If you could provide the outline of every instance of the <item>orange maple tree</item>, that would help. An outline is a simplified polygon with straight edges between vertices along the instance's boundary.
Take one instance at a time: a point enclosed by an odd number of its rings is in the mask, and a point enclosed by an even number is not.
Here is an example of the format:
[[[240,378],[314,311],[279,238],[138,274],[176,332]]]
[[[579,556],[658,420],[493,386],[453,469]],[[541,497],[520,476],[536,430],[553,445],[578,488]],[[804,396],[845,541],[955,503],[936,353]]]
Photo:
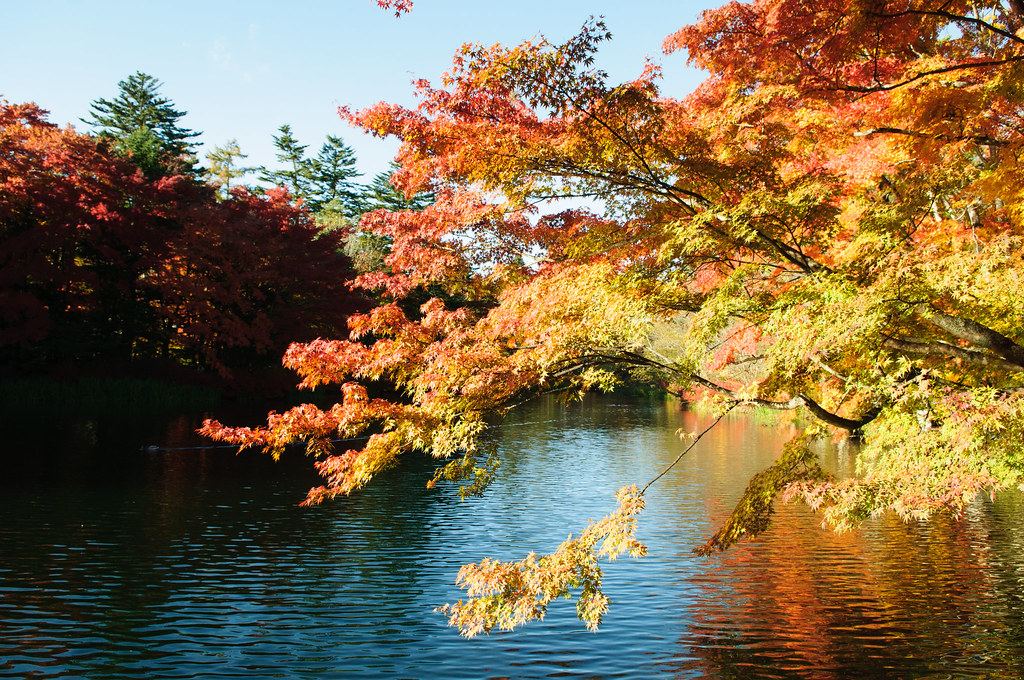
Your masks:
[[[743,404],[805,413],[813,423],[781,453],[778,462],[752,479],[730,520],[699,551],[708,554],[766,529],[776,497],[802,498],[838,530],[888,510],[908,519],[962,508],[978,494],[1024,484],[1024,308],[1021,304],[1024,122],[1024,17],[1019,3],[916,0],[758,0],[712,10],[665,40],[666,53],[684,52],[710,75],[694,93],[676,99],[659,91],[658,67],[648,64],[634,81],[614,85],[592,62],[609,32],[595,20],[562,45],[539,41],[513,47],[466,45],[438,84],[418,81],[418,108],[383,104],[343,116],[374,134],[402,140],[396,183],[409,192],[432,190],[437,202],[422,211],[372,212],[360,227],[392,239],[386,271],[360,275],[356,284],[384,296],[381,306],[350,321],[350,338],[293,345],[284,358],[308,386],[342,383],[346,399],[327,411],[304,405],[251,430],[208,423],[204,431],[220,439],[279,452],[290,441],[305,440],[326,480],[305,501],[310,504],[359,488],[406,451],[417,449],[448,460],[434,479],[463,480],[465,492],[487,485],[494,465],[476,443],[488,413],[504,411],[538,392],[610,389],[623,380],[657,385],[682,395],[702,395],[721,412]],[[459,576],[471,597],[445,610],[466,635],[540,618],[551,598],[577,591],[580,619],[596,627],[604,610],[597,558],[644,552],[632,533],[644,496],[636,488],[620,491],[620,508],[546,557],[467,566]],[[837,481],[822,471],[808,443],[829,431],[862,437],[858,478]],[[413,311],[401,301],[427,288],[480,303],[450,308],[435,298]],[[383,380],[399,388],[404,400],[370,399],[359,383]],[[365,447],[336,453],[330,439],[372,432]],[[540,210],[554,200],[584,198],[604,209]]]

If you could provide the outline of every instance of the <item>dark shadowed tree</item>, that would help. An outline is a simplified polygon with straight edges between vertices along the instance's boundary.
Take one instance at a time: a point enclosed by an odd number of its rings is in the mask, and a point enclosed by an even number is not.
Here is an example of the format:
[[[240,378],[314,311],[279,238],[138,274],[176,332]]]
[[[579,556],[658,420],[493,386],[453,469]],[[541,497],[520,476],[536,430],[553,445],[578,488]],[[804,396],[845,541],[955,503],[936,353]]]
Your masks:
[[[282,190],[271,190],[261,197],[239,188],[220,201],[212,187],[179,175],[149,179],[131,163],[94,138],[47,122],[44,111],[33,105],[8,105],[0,100],[0,369],[37,372],[60,366],[123,365],[158,359],[241,378],[252,373],[249,369],[275,366],[290,341],[340,334],[358,298],[345,287],[352,274],[340,253],[342,232],[327,234]]]

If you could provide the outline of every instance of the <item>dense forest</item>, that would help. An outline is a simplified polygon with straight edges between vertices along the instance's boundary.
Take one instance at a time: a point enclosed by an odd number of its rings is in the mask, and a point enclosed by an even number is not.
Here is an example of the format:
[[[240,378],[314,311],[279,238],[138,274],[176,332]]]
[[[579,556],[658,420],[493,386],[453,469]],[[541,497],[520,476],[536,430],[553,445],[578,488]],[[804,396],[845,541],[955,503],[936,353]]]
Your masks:
[[[257,388],[291,342],[343,335],[348,315],[368,305],[368,296],[351,292],[347,284],[359,270],[380,267],[388,240],[354,231],[361,213],[380,208],[423,207],[429,195],[406,197],[391,186],[388,172],[360,185],[354,153],[340,137],[328,136],[318,153],[310,157],[284,124],[273,138],[281,168],[248,168],[239,164],[246,157],[233,140],[208,152],[204,167],[195,155],[197,133],[182,126],[185,113],[160,94],[160,80],[137,72],[120,83],[116,98],[95,100],[86,119],[90,134],[54,126],[38,105],[0,102],[0,373],[7,377],[48,376],[60,379],[91,373],[203,378],[224,388]]]

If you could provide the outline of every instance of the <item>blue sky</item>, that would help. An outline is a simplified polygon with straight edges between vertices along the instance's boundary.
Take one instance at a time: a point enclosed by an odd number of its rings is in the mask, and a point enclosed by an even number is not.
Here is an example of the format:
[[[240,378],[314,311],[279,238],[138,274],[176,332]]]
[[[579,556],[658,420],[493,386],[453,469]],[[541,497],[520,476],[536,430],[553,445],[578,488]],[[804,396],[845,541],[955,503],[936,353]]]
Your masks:
[[[33,101],[51,112],[50,121],[90,129],[77,119],[88,116],[90,101],[117,95],[117,82],[139,69],[163,81],[161,92],[188,113],[181,124],[202,132],[203,151],[236,137],[250,165],[275,164],[271,137],[282,123],[290,123],[294,134],[315,153],[327,134],[341,135],[356,151],[365,179],[386,168],[398,145],[377,140],[347,126],[336,114],[338,104],[359,108],[381,101],[414,105],[410,80],[423,77],[436,83],[460,45],[467,42],[515,44],[542,34],[557,42],[571,36],[591,15],[602,16],[615,38],[600,52],[598,65],[620,81],[638,76],[648,55],[665,66],[664,93],[677,97],[687,93],[701,80],[701,74],[685,66],[685,55],[662,56],[660,46],[664,36],[695,20],[701,10],[714,4],[705,1],[633,0],[626,2],[566,0],[514,0],[510,2],[417,0],[413,12],[400,18],[377,7],[375,0],[318,0],[294,3],[214,0],[177,2],[49,0],[0,0],[4,39],[0,41],[0,96],[11,102]]]

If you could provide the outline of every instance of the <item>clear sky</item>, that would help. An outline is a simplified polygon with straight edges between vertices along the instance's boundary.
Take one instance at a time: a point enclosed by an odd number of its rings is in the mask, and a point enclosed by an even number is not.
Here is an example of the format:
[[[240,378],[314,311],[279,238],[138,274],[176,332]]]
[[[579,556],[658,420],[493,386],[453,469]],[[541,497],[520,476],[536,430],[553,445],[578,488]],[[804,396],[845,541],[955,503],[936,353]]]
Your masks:
[[[400,18],[376,6],[375,0],[319,0],[284,2],[215,0],[163,2],[144,0],[0,0],[0,96],[11,102],[33,101],[51,112],[50,121],[89,130],[78,118],[87,117],[92,100],[117,96],[117,83],[139,69],[164,82],[160,92],[188,114],[180,124],[202,133],[203,151],[236,138],[250,165],[275,164],[271,138],[282,123],[290,123],[294,135],[314,153],[328,134],[341,135],[356,151],[365,179],[386,168],[398,145],[377,140],[347,126],[336,114],[338,104],[359,108],[381,101],[414,105],[411,80],[422,77],[436,83],[463,42],[516,44],[543,34],[556,43],[576,33],[590,15],[603,16],[614,37],[600,52],[598,65],[619,81],[638,76],[648,55],[665,68],[664,93],[678,97],[693,89],[703,76],[685,65],[686,55],[662,56],[660,44],[666,35],[695,20],[701,9],[720,3],[703,0],[514,0],[503,2],[451,0],[416,0],[413,12]]]

